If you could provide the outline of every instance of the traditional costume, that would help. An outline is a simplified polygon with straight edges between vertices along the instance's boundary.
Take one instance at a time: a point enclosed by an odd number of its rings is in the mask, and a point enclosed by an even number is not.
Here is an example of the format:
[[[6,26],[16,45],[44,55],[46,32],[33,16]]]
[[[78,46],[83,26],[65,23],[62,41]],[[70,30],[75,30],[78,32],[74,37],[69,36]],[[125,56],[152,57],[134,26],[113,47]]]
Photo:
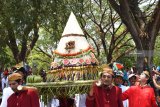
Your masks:
[[[143,86],[145,87],[137,86],[131,86],[130,88],[123,93],[122,94],[122,100],[124,100],[128,99],[129,103],[129,107],[158,107],[156,103],[155,95],[154,92],[153,88],[152,88],[149,86]]]
[[[8,99],[7,102],[7,107],[39,107],[39,99],[36,91],[29,89],[27,90],[23,90],[14,92]],[[10,75],[9,74],[8,80],[11,81],[15,81],[19,79],[22,79],[22,76],[18,73],[14,73]]]
[[[94,95],[92,96],[87,96],[86,103],[86,107],[123,107],[123,102],[122,104],[121,96],[122,92],[120,88],[116,86],[113,86],[107,89],[102,86],[103,87],[99,87],[95,85],[93,88],[94,92]]]
[[[8,98],[7,103],[7,107],[39,107],[39,99],[37,93],[35,91],[28,89],[29,90],[25,90],[17,92],[13,94]]]
[[[14,81],[20,79],[22,79],[22,75],[21,75],[18,73],[14,73],[8,76],[8,81]]]
[[[123,107],[123,104],[121,98],[122,91],[119,87],[115,86],[112,85],[112,83],[108,86],[103,85],[103,83],[101,82],[99,83],[93,83],[92,89],[91,90],[93,91],[90,91],[86,99],[86,107]],[[111,68],[106,66],[106,68],[104,65],[103,70],[104,71],[100,74],[101,78],[103,78],[102,75],[106,73],[112,76],[112,80],[114,75],[112,68],[111,70]],[[110,80],[109,82],[111,82]]]

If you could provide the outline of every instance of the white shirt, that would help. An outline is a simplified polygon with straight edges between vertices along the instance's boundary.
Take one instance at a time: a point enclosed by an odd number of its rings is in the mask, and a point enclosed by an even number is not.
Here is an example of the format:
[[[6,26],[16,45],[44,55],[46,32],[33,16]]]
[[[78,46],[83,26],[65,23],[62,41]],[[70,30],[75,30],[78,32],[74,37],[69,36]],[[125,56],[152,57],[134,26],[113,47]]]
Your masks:
[[[128,89],[129,87],[122,85],[118,86],[122,89],[122,93]],[[129,107],[129,105],[128,100],[124,100],[123,102],[123,106],[125,107]]]
[[[60,105],[59,106],[59,101],[60,100],[53,98],[51,102],[51,107],[59,107]]]
[[[88,95],[84,94],[75,94],[75,103],[76,107],[86,107],[86,103],[85,105],[86,101],[86,96]]]
[[[2,100],[0,107],[7,107],[7,102],[8,98],[15,92],[9,87],[7,87],[3,89],[3,93]]]
[[[3,77],[2,80],[2,90],[6,87],[8,87],[8,76],[7,78]]]

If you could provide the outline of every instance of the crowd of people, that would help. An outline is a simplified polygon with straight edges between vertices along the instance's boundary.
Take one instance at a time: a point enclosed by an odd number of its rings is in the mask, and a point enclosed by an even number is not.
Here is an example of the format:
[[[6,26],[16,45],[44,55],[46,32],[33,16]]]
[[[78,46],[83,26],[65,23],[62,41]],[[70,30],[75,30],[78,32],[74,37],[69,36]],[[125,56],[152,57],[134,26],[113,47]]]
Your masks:
[[[94,82],[87,97],[86,102],[86,107],[158,107],[159,99],[157,92],[157,91],[153,89],[160,89],[160,85],[158,85],[158,83],[159,73],[160,69],[153,69],[151,73],[149,71],[145,70],[140,74],[138,74],[133,71],[125,71],[120,70],[114,71],[108,66],[109,67],[104,67],[99,80]],[[127,75],[127,79],[126,77]]]
[[[110,67],[109,66],[105,66],[99,76],[100,78],[94,82],[91,86],[89,93],[83,94],[76,94],[74,99],[67,100],[73,104],[69,104],[66,106],[61,106],[64,105],[62,101],[64,101],[63,99],[59,103],[58,99],[54,98],[52,99],[50,103],[51,103],[49,107],[102,107],[158,107],[159,102],[160,102],[159,94],[160,84],[159,86],[160,80],[160,67],[155,68],[150,72],[146,70],[145,70],[141,72],[143,73],[139,74],[132,69],[127,68],[124,70],[114,70]],[[5,69],[1,75],[1,90],[3,93],[3,95],[0,107],[40,107],[40,100],[38,90],[36,87],[30,87],[25,85],[26,83],[26,77],[31,74],[33,73],[26,71],[24,67],[22,67],[18,69],[17,68],[13,68],[9,70]],[[43,77],[44,73],[44,70],[40,70],[40,74],[43,78],[43,81],[45,81],[47,77]],[[74,100],[76,100],[74,106],[73,106]]]

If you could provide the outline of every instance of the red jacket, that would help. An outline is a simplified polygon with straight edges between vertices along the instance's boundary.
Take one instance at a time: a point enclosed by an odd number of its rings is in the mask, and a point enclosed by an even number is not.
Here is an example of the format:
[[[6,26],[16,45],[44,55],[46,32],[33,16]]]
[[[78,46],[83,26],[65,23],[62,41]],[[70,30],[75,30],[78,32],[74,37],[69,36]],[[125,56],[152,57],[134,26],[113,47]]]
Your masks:
[[[28,90],[17,92],[19,93],[14,93],[8,98],[7,103],[7,107],[40,107],[39,103],[39,99],[37,93],[35,91],[31,90],[28,89]]]
[[[122,100],[124,100],[128,99],[129,103],[129,107],[158,107],[158,104],[157,106],[154,92],[153,88],[152,88],[149,86],[142,87],[140,86],[131,86],[130,88],[123,93],[122,94]]]
[[[91,96],[87,96],[86,103],[86,107],[123,107],[123,102],[122,104],[121,96],[122,92],[120,88],[116,86],[113,86],[111,89],[107,90],[102,87],[98,87],[95,85],[93,89],[94,90],[94,94],[91,98]]]

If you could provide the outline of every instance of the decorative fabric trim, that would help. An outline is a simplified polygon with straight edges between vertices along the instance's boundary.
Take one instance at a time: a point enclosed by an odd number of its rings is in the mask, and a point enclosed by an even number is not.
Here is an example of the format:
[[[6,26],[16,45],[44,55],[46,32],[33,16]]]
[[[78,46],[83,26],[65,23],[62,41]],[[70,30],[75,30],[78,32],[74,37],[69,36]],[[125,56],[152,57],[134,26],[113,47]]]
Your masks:
[[[74,53],[70,54],[64,54],[57,51],[58,50],[53,51],[53,53],[57,54],[64,57],[71,56],[75,56],[81,54],[90,50],[95,51],[89,46],[88,48],[79,52]]]
[[[62,37],[66,37],[73,36],[83,36],[85,35],[75,34],[65,34],[67,35],[63,35]]]

